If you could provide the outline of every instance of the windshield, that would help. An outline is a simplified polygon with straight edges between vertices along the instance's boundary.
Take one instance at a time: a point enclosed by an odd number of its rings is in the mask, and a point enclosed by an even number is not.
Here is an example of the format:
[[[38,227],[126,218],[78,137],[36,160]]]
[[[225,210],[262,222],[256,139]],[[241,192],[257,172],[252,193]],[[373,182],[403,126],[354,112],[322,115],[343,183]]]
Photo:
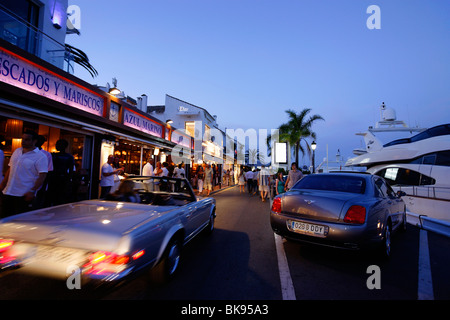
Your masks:
[[[365,179],[360,177],[355,176],[339,175],[326,175],[316,174],[306,176],[295,184],[291,190],[307,189],[322,190],[344,192],[362,194],[365,192]]]
[[[187,196],[193,195],[192,189],[186,179],[173,178],[169,177],[133,177],[128,179],[134,181],[134,190],[138,192],[159,192],[179,194],[183,194]]]
[[[104,200],[130,202],[132,202],[144,204],[166,206],[181,206],[197,200],[190,185],[185,178],[181,179],[168,177],[133,176],[123,180],[116,191],[107,195]]]

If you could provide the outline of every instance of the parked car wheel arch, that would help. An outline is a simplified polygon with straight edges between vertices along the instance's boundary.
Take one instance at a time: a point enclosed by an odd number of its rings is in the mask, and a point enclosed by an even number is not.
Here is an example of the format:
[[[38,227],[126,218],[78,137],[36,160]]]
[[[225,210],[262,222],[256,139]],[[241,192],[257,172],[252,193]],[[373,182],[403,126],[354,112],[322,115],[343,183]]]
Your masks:
[[[165,251],[169,244],[172,239],[176,238],[180,239],[181,243],[184,244],[184,236],[185,234],[183,226],[180,224],[176,224],[171,227],[166,234],[163,241],[162,242],[154,265],[157,265],[160,261]]]

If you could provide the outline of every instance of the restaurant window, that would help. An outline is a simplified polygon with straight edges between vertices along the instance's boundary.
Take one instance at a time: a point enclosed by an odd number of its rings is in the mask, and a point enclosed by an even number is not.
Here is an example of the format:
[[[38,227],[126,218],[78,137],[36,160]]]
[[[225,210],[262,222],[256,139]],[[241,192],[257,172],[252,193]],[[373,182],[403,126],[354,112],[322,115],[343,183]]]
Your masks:
[[[92,136],[85,135],[85,134],[24,120],[16,119],[0,116],[0,135],[2,138],[0,142],[0,147],[4,153],[4,162],[2,170],[6,173],[11,155],[15,150],[21,146],[23,132],[30,129],[40,135],[44,136],[46,140],[42,146],[43,149],[51,153],[56,153],[56,143],[59,139],[63,139],[68,142],[68,146],[65,151],[73,156],[75,161],[73,185],[73,195],[75,200],[80,199],[86,199],[88,195],[90,183],[91,165],[93,140]]]
[[[191,137],[195,137],[195,122],[193,121],[186,121],[185,124],[185,130]]]
[[[114,148],[114,155],[118,163],[119,167],[124,167],[125,173],[130,174],[139,175],[141,166],[141,146],[137,145],[125,140],[120,140],[119,145]],[[143,163],[145,164],[145,154],[142,158]]]
[[[211,130],[209,126],[205,124],[204,140],[207,141],[211,141]]]

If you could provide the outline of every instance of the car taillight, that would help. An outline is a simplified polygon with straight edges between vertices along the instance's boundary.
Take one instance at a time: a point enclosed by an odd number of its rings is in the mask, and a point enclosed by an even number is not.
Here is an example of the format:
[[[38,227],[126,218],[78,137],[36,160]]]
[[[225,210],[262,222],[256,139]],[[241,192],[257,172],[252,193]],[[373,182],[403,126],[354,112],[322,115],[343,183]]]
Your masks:
[[[343,221],[347,223],[358,224],[363,224],[365,221],[366,215],[366,211],[365,207],[356,205],[352,205],[348,210],[344,217]]]
[[[94,253],[92,253],[89,257],[89,264],[94,265],[100,264],[102,263],[119,265],[128,263],[129,259],[130,258],[126,255],[118,255],[110,252],[102,251],[98,251]]]
[[[271,210],[276,213],[281,213],[281,197],[275,197],[273,201]]]
[[[8,250],[14,243],[14,241],[12,240],[4,239],[0,239],[0,252],[4,252]]]

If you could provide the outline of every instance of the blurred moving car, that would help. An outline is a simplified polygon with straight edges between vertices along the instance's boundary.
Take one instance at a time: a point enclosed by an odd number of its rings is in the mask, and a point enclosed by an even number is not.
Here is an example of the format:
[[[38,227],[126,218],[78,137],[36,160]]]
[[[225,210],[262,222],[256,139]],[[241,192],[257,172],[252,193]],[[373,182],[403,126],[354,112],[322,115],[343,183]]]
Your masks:
[[[82,278],[83,283],[95,280],[102,282],[111,282],[121,280],[140,271],[149,269],[152,280],[159,282],[165,282],[173,276],[179,267],[182,247],[202,231],[209,232],[213,231],[216,208],[215,199],[196,197],[187,180],[164,177],[136,177],[129,179],[134,182],[140,203],[118,201],[88,200],[29,212],[3,219],[0,224],[0,270],[16,269],[25,272],[57,278],[67,278],[75,269]]]
[[[388,258],[391,253],[391,235],[394,230],[406,228],[406,207],[400,196],[396,194],[383,178],[373,175],[361,173],[326,173],[308,175],[299,181],[287,192],[274,198],[270,216],[271,225],[274,232],[288,239],[328,246],[347,249],[379,248],[381,254]]]

